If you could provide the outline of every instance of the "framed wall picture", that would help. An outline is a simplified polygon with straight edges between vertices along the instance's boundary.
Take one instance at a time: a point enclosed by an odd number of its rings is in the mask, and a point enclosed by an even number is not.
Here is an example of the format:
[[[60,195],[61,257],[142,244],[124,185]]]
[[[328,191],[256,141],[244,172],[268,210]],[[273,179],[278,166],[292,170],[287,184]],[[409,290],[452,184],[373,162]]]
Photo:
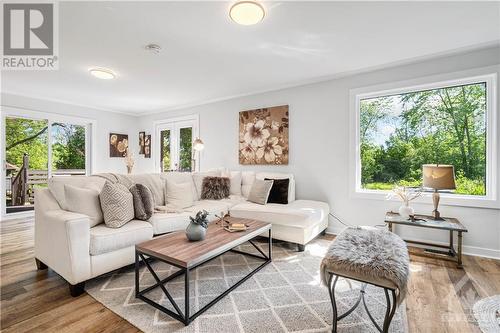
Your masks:
[[[145,140],[145,132],[139,132],[139,154],[144,154]]]
[[[109,137],[110,157],[126,157],[127,153],[128,143],[128,136],[129,135],[125,134],[109,133]]]
[[[288,164],[289,156],[289,105],[279,106],[245,111],[239,112],[239,163],[243,165],[284,165]]]
[[[144,157],[147,158],[151,158],[151,135],[145,135],[144,146]]]

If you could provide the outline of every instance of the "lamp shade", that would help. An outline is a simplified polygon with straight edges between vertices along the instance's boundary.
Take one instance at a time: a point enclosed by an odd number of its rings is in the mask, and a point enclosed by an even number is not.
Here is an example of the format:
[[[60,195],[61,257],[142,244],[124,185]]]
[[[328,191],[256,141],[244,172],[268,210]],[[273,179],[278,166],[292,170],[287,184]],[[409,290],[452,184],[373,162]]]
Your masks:
[[[422,166],[423,178],[423,186],[428,188],[432,188],[438,190],[452,189],[456,189],[455,179],[454,172],[454,167],[451,165],[427,164]]]
[[[196,138],[193,142],[193,149],[196,151],[200,151],[204,149],[204,145],[203,141],[200,138]]]

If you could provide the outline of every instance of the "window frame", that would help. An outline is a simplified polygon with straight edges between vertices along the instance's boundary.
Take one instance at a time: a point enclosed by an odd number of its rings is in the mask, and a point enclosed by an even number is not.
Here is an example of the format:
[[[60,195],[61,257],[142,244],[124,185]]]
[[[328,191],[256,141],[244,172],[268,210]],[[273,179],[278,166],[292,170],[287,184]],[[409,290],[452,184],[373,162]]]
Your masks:
[[[47,120],[49,126],[47,131],[48,139],[48,178],[52,177],[52,142],[51,127],[54,122],[60,122],[83,126],[85,127],[85,149],[86,155],[85,168],[87,176],[91,175],[95,168],[95,162],[96,144],[95,136],[97,123],[95,119],[81,117],[69,116],[54,113],[1,105],[1,113],[0,122],[1,132],[0,153],[3,165],[0,169],[0,176],[4,182],[6,172],[5,171],[6,154],[5,150],[6,136],[5,128],[6,122],[6,118],[22,118],[36,120]],[[6,214],[6,194],[2,185],[0,199],[1,215],[2,219],[8,219],[32,215],[33,211],[28,212],[14,213]]]
[[[486,86],[486,195],[482,196],[441,193],[441,205],[493,208],[500,208],[500,201],[498,195],[498,182],[499,172],[497,167],[498,163],[498,146],[497,97],[497,73],[490,70],[481,70],[460,72],[421,78],[417,79],[355,89],[350,90],[350,137],[350,196],[354,198],[388,200],[388,195],[391,191],[384,190],[362,189],[361,184],[360,125],[360,101],[364,99],[442,88],[485,82]],[[431,203],[430,197],[433,193],[426,193],[414,201],[417,203]]]
[[[155,143],[155,148],[150,156],[154,159],[155,169],[158,172],[163,173],[160,161],[161,153],[161,144],[160,139],[162,130],[169,129],[171,132],[170,146],[171,144],[171,163],[178,161],[179,153],[179,149],[180,129],[183,128],[192,127],[192,141],[199,136],[199,115],[193,115],[171,118],[162,119],[154,122],[155,130],[152,135],[152,139]],[[196,172],[200,170],[200,152],[195,152],[196,166],[196,170],[192,170],[192,172]]]

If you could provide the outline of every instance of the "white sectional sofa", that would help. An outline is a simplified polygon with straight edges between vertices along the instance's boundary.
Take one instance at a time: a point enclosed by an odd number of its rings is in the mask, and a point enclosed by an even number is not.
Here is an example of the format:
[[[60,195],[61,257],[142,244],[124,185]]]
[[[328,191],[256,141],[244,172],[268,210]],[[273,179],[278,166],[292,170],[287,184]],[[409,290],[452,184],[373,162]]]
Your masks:
[[[49,182],[48,188],[35,190],[35,256],[39,270],[50,267],[70,283],[70,293],[75,296],[83,292],[84,281],[133,263],[135,245],[159,235],[174,231],[185,229],[189,222],[189,217],[204,209],[210,213],[210,219],[215,219],[214,215],[229,212],[232,216],[258,219],[272,224],[272,238],[298,244],[299,251],[303,251],[305,244],[327,229],[329,208],[327,203],[308,200],[295,200],[295,182],[292,174],[258,173],[245,171],[241,176],[241,194],[232,194],[229,198],[220,200],[201,200],[195,183],[204,175],[187,173],[143,174],[127,176],[132,182],[144,184],[153,191],[156,206],[168,204],[165,200],[164,188],[171,182],[178,183],[192,182],[193,196],[197,199],[192,206],[177,212],[156,213],[147,221],[133,220],[119,228],[109,228],[103,223],[91,227],[89,216],[68,211],[64,188],[65,184],[83,188],[102,189],[106,179],[98,176],[53,177]],[[260,179],[269,178],[275,179],[290,178],[288,204],[273,204],[259,205],[246,200],[253,182],[256,178]]]

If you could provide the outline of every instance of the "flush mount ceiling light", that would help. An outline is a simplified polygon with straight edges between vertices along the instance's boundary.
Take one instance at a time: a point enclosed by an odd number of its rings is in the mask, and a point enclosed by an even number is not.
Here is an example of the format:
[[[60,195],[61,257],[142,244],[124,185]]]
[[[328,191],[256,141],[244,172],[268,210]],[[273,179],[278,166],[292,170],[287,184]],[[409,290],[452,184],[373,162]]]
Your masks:
[[[253,25],[258,23],[264,19],[265,13],[264,7],[256,1],[239,1],[234,4],[230,9],[229,14],[230,18],[235,22],[242,25]]]
[[[161,46],[157,44],[152,43],[145,46],[145,50],[155,54],[159,54],[161,50]]]
[[[89,68],[89,73],[95,77],[102,79],[108,80],[113,79],[116,77],[116,73],[109,69],[105,68],[91,68],[90,70]]]

